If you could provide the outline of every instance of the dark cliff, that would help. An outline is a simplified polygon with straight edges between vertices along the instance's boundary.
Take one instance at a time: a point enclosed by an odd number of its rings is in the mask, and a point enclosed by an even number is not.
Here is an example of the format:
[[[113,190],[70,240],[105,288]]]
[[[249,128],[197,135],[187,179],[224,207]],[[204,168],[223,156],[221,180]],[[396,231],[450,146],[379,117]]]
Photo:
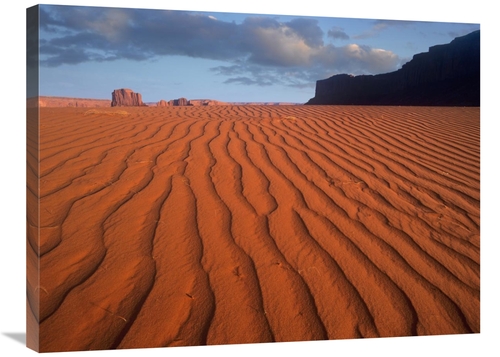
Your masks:
[[[430,47],[429,52],[417,54],[399,70],[387,74],[353,76],[345,74],[336,75],[326,79],[317,81],[315,97],[309,100],[306,104],[363,105],[402,105],[435,106],[480,106],[480,30],[456,38],[448,44]]]

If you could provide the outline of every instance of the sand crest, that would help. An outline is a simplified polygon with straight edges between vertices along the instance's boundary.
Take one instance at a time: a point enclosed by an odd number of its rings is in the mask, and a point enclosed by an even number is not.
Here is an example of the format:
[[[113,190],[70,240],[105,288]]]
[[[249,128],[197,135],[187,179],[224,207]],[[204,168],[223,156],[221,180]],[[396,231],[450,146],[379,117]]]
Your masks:
[[[28,275],[29,319],[40,321],[40,351],[57,351],[377,337],[474,333],[480,332],[479,295],[480,163],[479,108],[318,106],[217,106],[209,107],[121,108],[40,108],[40,235],[29,242],[29,257],[39,250],[40,282]],[[36,222],[28,222],[28,228],[36,231]],[[32,189],[38,182],[28,182]]]

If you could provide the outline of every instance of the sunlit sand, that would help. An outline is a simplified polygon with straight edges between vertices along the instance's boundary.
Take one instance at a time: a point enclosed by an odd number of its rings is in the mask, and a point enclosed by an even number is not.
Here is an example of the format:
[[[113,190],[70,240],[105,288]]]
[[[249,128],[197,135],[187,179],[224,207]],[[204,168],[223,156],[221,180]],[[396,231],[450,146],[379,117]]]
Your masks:
[[[40,297],[40,308],[32,304],[28,321],[40,320],[40,351],[50,351],[200,345],[398,336],[480,333],[479,305],[480,149],[480,108],[426,107],[310,106],[251,106],[104,108],[40,108],[40,237],[31,234],[28,264],[36,264],[35,251],[40,250],[40,285],[28,276],[28,298]],[[30,166],[37,166],[35,156],[27,155]],[[36,150],[28,141],[28,152]]]

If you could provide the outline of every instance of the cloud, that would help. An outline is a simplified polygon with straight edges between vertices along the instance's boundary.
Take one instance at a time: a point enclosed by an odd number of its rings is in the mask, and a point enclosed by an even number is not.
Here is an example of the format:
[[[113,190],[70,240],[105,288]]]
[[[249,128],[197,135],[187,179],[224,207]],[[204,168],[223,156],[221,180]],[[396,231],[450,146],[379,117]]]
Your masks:
[[[256,79],[254,79],[247,77],[234,77],[226,80],[224,83],[229,84],[235,83],[239,84],[248,85],[269,86],[273,85],[273,81],[272,83],[269,79],[264,79],[264,80],[260,78]]]
[[[82,57],[80,62],[98,59],[94,56],[90,56],[89,52],[101,52],[104,58],[117,58],[144,60],[166,55],[184,55],[188,56],[215,59],[225,59],[242,55],[231,40],[234,36],[236,24],[218,21],[207,16],[197,15],[182,12],[162,11],[138,9],[125,9],[57,6],[41,6],[42,29],[48,33],[46,47],[40,49],[43,56],[42,65],[60,65],[69,63],[64,61],[67,57],[64,52],[74,52],[74,46],[82,49]],[[54,54],[54,49],[59,50],[59,55]]]
[[[401,64],[400,58],[392,52],[354,44],[340,47],[329,45],[320,47],[311,57],[310,66],[268,67],[249,62],[224,66],[213,67],[211,70],[217,74],[230,78],[223,83],[230,84],[236,83],[250,85],[266,85],[270,82],[276,84],[297,88],[313,87],[317,79],[327,78],[338,73],[348,73],[356,75],[385,73],[393,71]]]
[[[213,72],[224,77],[230,77],[222,82],[226,84],[237,84],[263,86],[278,85],[296,88],[314,88],[315,82],[319,77],[317,77],[319,73],[312,68],[296,67],[268,67],[250,63],[247,62],[228,66],[221,66],[210,68]],[[320,73],[324,76],[324,71]]]
[[[332,38],[335,39],[345,40],[349,40],[350,37],[345,33],[343,29],[338,27],[334,27],[328,31],[327,36]]]
[[[286,26],[293,30],[298,36],[300,36],[308,46],[314,48],[319,47],[323,45],[323,32],[319,26],[317,20],[305,18],[296,18],[287,23],[286,22]]]
[[[360,34],[352,36],[353,39],[365,39],[375,37],[381,32],[389,28],[396,27],[406,27],[416,22],[413,21],[391,20],[374,20],[374,24],[373,24],[372,28]]]
[[[124,59],[136,61],[154,60],[163,56],[176,55],[225,61],[228,65],[213,68],[214,73],[227,77],[223,83],[265,86],[275,83],[297,87],[309,86],[323,76],[346,72],[364,74],[395,70],[397,56],[390,52],[351,44],[340,48],[323,42],[325,35],[315,18],[297,18],[284,22],[272,17],[250,16],[240,23],[221,21],[212,16],[190,12],[160,10],[104,8],[42,5],[40,16],[42,39],[40,43],[41,66],[54,67],[62,65],[73,65],[86,62],[103,62]],[[338,39],[349,39],[342,29],[332,28],[326,35]]]
[[[326,46],[318,56],[318,60],[323,68],[334,69],[334,73],[348,73],[356,75],[365,74],[371,74],[386,73],[394,70],[398,67],[400,60],[398,56],[390,51],[383,50],[355,44],[350,44],[342,47],[336,47],[332,45]]]
[[[272,66],[281,66],[285,67],[301,65],[307,65],[313,50],[307,43],[305,39],[289,27],[285,26],[272,27],[256,26],[246,26],[244,30],[245,34],[243,40],[247,44],[250,55],[248,60],[253,63]]]

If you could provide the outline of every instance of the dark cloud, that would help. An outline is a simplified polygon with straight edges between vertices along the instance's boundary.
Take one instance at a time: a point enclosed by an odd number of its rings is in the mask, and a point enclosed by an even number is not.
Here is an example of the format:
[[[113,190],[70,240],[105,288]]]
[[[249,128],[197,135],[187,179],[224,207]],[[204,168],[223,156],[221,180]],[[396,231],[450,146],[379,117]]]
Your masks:
[[[62,53],[66,51],[74,52],[73,47],[77,46],[82,49],[82,62],[87,60],[94,59],[88,52],[95,51],[103,52],[105,57],[145,60],[164,55],[184,55],[188,56],[215,59],[225,59],[243,55],[233,40],[236,28],[235,24],[213,20],[207,16],[195,15],[182,12],[163,11],[136,9],[119,9],[83,7],[46,6],[42,8],[43,29],[53,34],[47,41],[50,48],[57,48],[61,55],[46,60],[56,66],[58,58],[62,61],[58,64],[69,64],[63,61],[66,57]],[[41,55],[50,55],[54,52],[46,52],[41,48]]]
[[[317,77],[318,73],[312,68],[275,68],[246,63],[244,64],[225,66],[219,66],[210,69],[215,73],[229,78],[222,83],[228,84],[238,84],[263,86],[276,85],[280,85],[297,88],[314,87],[315,81],[320,77]]]
[[[85,51],[80,49],[72,48],[67,49],[64,51],[59,53],[55,51],[49,50],[47,48],[48,46],[44,47],[42,46],[40,51],[49,51],[55,55],[46,58],[48,59],[43,60],[43,64],[49,67],[58,67],[61,63],[70,64],[77,64],[90,61],[96,59],[91,56]]]
[[[340,73],[347,71],[351,73],[376,73],[395,69],[395,55],[390,52],[352,45],[337,47],[323,44],[324,33],[314,18],[296,18],[283,23],[272,17],[249,16],[241,23],[220,21],[210,16],[190,12],[135,9],[125,9],[42,5],[40,15],[41,27],[44,33],[40,47],[41,65],[53,67],[65,64],[69,65],[92,61],[100,62],[124,59],[139,61],[153,60],[163,56],[177,55],[226,61],[229,65],[212,68],[213,72],[229,78],[224,83],[266,86],[275,83],[297,87],[309,86],[322,75]],[[339,29],[331,29],[327,35],[334,38],[348,39],[347,35]]]
[[[238,65],[234,64],[236,65],[226,66],[219,66],[211,68],[211,72],[212,71],[220,75],[229,76],[239,75],[247,72],[250,71],[246,68],[244,68],[248,66]]]
[[[290,21],[287,25],[293,30],[301,37],[302,37],[307,45],[311,47],[319,47],[323,45],[323,32],[319,26],[317,20],[304,18],[297,18]]]
[[[350,37],[345,33],[343,29],[334,27],[336,28],[334,28],[330,29],[327,34],[327,36],[333,38],[333,39],[348,40]]]
[[[254,79],[247,77],[234,77],[232,78],[228,79],[223,83],[230,84],[234,84],[232,83],[247,85],[270,86],[275,84],[268,79],[262,79],[260,78]]]

